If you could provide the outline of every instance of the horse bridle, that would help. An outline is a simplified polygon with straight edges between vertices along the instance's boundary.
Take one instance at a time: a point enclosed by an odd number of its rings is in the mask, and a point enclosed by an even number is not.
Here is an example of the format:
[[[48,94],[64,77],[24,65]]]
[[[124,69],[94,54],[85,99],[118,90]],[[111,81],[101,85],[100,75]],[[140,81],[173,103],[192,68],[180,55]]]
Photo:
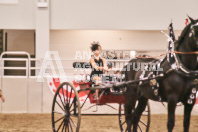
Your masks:
[[[189,33],[189,37],[192,37],[194,40],[196,44],[196,47],[198,47],[198,39],[196,39],[196,36],[194,27],[198,26],[198,22],[195,24],[191,25],[191,32]]]

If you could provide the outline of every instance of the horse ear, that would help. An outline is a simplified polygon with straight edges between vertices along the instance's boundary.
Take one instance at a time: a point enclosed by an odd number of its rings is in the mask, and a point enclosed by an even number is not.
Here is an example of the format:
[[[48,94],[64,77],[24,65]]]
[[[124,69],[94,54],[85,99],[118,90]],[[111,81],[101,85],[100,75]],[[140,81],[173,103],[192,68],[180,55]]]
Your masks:
[[[187,15],[193,25],[194,23],[195,25],[196,21]]]

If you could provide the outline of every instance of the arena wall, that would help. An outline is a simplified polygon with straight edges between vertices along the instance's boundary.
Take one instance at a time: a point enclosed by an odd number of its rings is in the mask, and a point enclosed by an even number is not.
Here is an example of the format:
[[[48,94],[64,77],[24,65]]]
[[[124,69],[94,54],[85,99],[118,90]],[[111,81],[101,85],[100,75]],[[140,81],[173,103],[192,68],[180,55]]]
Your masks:
[[[76,51],[90,51],[90,43],[94,41],[99,41],[102,46],[103,50],[149,50],[147,51],[156,50],[162,50],[166,51],[168,45],[167,38],[167,37],[158,30],[154,31],[136,31],[132,30],[128,31],[124,30],[52,30],[50,33],[50,50],[53,51],[58,51],[61,58],[74,59]],[[178,31],[175,31],[177,37],[179,36],[181,31],[177,30]]]
[[[190,16],[195,17],[198,15],[196,13],[198,10],[196,6],[196,2],[198,5],[198,1],[192,0],[187,1],[183,0],[178,1],[166,0],[161,1],[157,0],[148,0],[150,1],[142,0],[116,0],[118,1],[112,0],[79,0],[81,1],[75,0],[74,1],[68,0],[61,0],[57,1],[53,0],[51,2],[51,29],[102,29],[133,30],[159,30],[163,29],[163,30],[167,29],[167,23],[169,23],[172,17],[174,24],[176,22],[175,29],[180,30],[183,28],[185,20],[187,14],[192,15]]]
[[[36,4],[35,0],[19,0],[18,4],[0,4],[0,29],[35,29],[35,16]]]
[[[50,29],[89,29],[112,30],[156,30],[167,29],[167,23],[169,23],[171,18],[173,19],[174,23],[176,23],[175,29],[180,30],[183,28],[186,16],[188,14],[193,17],[197,17],[196,13],[198,10],[196,6],[198,2],[197,0],[191,0],[187,1],[183,0],[177,1],[179,0],[174,1],[170,0],[162,1],[157,0],[147,1],[143,0],[139,1],[133,0],[118,1],[112,0],[100,0],[96,1],[90,0],[51,0],[48,5],[47,9],[49,9],[50,15],[50,19],[47,21],[50,21]],[[37,1],[33,0],[19,0],[18,4],[0,4],[0,29],[36,29],[38,16],[38,11],[44,10],[47,8],[41,9],[37,7]]]

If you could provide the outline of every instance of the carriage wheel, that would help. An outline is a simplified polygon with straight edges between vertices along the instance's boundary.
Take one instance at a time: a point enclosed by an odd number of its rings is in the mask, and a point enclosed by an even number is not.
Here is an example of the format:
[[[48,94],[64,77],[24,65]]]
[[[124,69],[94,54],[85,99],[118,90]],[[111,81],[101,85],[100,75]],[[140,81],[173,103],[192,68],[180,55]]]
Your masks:
[[[67,82],[63,82],[58,88],[54,96],[52,107],[52,122],[53,132],[60,132],[58,131],[65,132],[79,132],[81,116],[81,111],[79,98],[78,93],[75,89],[75,88],[72,83]]]
[[[138,124],[138,132],[147,132],[149,131],[150,123],[150,106],[148,101],[145,111],[142,113],[140,120]],[[125,120],[124,109],[124,104],[120,104],[119,107],[119,123],[121,132],[126,132],[127,130],[127,125]]]

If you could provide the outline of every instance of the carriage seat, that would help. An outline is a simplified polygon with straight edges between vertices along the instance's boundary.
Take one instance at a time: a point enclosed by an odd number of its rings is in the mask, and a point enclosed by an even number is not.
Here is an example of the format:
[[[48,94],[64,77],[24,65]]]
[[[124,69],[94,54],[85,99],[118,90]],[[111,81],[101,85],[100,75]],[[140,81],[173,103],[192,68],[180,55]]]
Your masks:
[[[84,68],[82,69],[86,68],[89,69],[87,68],[92,68],[91,64],[88,62],[73,62],[73,68]],[[108,68],[112,68],[113,67],[113,63],[111,62],[107,62],[107,64]]]

